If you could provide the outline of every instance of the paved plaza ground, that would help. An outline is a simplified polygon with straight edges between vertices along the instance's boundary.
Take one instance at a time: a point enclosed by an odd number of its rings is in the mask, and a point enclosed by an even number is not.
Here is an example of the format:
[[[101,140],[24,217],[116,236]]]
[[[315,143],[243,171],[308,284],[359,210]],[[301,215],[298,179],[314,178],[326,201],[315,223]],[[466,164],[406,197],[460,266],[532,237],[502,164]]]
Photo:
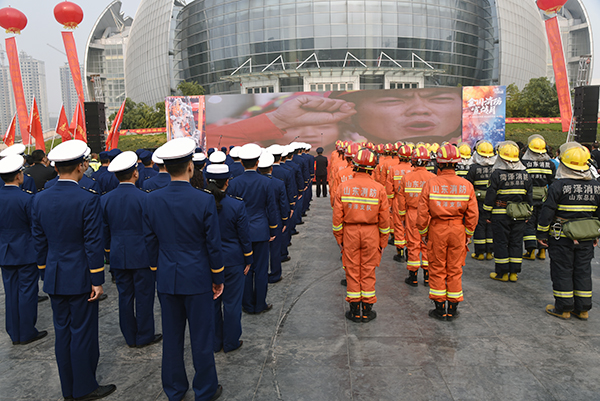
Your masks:
[[[589,321],[563,321],[545,314],[544,307],[553,301],[548,260],[525,261],[517,283],[501,283],[488,278],[494,266],[493,261],[478,262],[468,257],[463,276],[465,300],[460,306],[461,317],[453,322],[441,322],[428,317],[427,312],[434,306],[428,299],[428,288],[421,284],[416,288],[405,285],[406,265],[393,262],[394,247],[387,247],[377,273],[377,319],[367,324],[349,322],[343,315],[347,309],[339,251],[331,232],[331,211],[328,198],[314,198],[309,215],[299,228],[300,234],[292,237],[291,261],[284,264],[283,281],[269,286],[268,302],[274,305],[273,311],[259,315],[243,315],[243,348],[233,352],[216,354],[216,362],[224,400],[308,400],[600,400],[600,311],[596,294]],[[119,329],[116,286],[108,279],[105,290],[109,298],[100,304],[100,360],[97,374],[100,384],[115,383],[118,390],[106,400],[168,400],[162,391],[160,373],[162,346],[158,344],[142,349],[128,349]],[[0,400],[62,400],[54,352],[54,337],[50,302],[39,303],[38,329],[49,330],[48,337],[29,345],[13,346],[5,331],[0,331]],[[189,343],[186,339],[188,378],[193,376]],[[594,284],[599,285],[600,269],[598,261],[593,261]],[[158,299],[155,304],[157,332],[162,332]],[[0,320],[5,321],[3,289],[0,304]],[[190,388],[184,400],[195,399]]]

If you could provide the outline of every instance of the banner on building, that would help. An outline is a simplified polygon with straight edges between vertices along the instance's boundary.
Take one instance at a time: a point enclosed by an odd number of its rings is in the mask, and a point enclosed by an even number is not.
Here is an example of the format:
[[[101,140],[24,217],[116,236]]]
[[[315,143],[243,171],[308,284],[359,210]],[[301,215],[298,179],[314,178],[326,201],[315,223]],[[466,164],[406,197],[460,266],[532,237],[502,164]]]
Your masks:
[[[167,97],[165,103],[167,141],[173,139],[183,137],[190,137],[196,141],[198,147],[202,147],[206,152],[207,146],[207,142],[205,126],[205,96],[183,96],[181,97]]]
[[[462,125],[462,140],[468,143],[472,146],[479,140],[487,140],[495,144],[505,139],[506,90],[506,86],[481,86],[477,87],[463,87],[462,100],[463,98]]]
[[[5,39],[6,49],[13,91],[22,141],[23,145],[29,145],[31,141],[28,129],[29,114],[27,108],[23,87],[20,65],[15,37]]]

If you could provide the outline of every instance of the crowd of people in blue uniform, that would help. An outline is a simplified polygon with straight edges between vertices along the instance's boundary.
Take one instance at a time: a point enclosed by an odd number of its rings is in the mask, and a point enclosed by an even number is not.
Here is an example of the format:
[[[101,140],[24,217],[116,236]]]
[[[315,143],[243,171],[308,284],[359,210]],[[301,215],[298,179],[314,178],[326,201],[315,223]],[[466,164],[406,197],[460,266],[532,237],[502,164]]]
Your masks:
[[[266,150],[254,144],[208,151],[208,158],[191,138],[179,138],[168,142],[154,152],[142,148],[135,152],[114,150],[100,153],[100,166],[89,178],[91,152],[85,142],[73,140],[61,144],[39,158],[54,165],[46,168],[39,190],[34,179],[22,171],[26,166],[22,144],[11,147],[0,153],[0,201],[4,206],[0,212],[0,262],[6,295],[6,329],[14,345],[28,344],[47,336],[47,330],[36,330],[39,278],[43,279],[43,289],[50,297],[56,341],[55,350],[63,397],[68,400],[93,400],[106,397],[116,390],[115,384],[100,385],[95,378],[99,357],[98,328],[98,301],[103,298],[104,270],[107,263],[119,293],[119,325],[127,346],[140,348],[163,341],[162,378],[163,388],[169,400],[182,400],[189,388],[184,361],[184,330],[188,324],[195,372],[192,384],[196,400],[215,400],[223,393],[216,374],[214,352],[233,352],[242,346],[241,313],[262,314],[274,308],[267,300],[268,285],[282,281],[281,264],[290,260],[288,248],[311,203],[314,160],[308,144],[273,145]],[[162,310],[162,334],[155,329],[153,306],[156,293]]]

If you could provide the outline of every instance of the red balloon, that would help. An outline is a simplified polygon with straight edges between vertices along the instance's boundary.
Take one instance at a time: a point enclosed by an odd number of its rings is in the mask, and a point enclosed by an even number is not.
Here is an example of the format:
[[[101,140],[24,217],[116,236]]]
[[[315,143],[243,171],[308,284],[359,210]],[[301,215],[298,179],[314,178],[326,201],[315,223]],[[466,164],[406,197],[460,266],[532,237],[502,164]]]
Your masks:
[[[6,30],[6,33],[14,33],[19,34],[21,30],[25,28],[27,24],[27,19],[25,15],[20,11],[14,8],[8,7],[0,9],[0,26]]]
[[[78,25],[83,19],[83,11],[80,6],[76,4],[69,1],[65,1],[56,5],[54,9],[54,15],[56,20],[66,29],[75,29]]]
[[[548,13],[555,13],[559,11],[564,5],[567,1],[568,0],[537,0],[537,6],[542,10]]]

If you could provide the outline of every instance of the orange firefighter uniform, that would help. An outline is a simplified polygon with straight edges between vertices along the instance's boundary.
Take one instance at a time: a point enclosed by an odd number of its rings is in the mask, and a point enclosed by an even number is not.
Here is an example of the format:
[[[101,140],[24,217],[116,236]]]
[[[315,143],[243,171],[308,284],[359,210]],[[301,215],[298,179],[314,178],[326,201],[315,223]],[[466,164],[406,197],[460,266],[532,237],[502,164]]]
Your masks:
[[[352,164],[349,164],[348,166],[338,171],[334,180],[333,190],[330,189],[330,199],[331,205],[333,208],[335,198],[335,194],[340,185],[345,182],[352,179],[355,173]]]
[[[439,171],[437,176],[425,183],[419,199],[418,214],[416,226],[422,236],[427,238],[427,245],[429,265],[429,298],[438,302],[459,302],[463,300],[462,281],[462,267],[465,263],[467,251],[467,241],[473,234],[479,217],[478,204],[474,189],[471,183],[456,175],[454,169],[444,169]]]
[[[396,225],[395,219],[398,214],[398,203],[394,201],[395,195],[398,191],[399,184],[403,176],[412,171],[412,167],[409,161],[398,161],[398,163],[394,164],[389,167],[389,172],[386,184],[386,191],[389,200],[392,205],[391,226],[394,227],[394,245],[398,248],[404,248],[407,242],[405,234],[404,219],[402,218],[400,223]]]
[[[367,172],[354,172],[354,179],[341,183],[336,193],[333,211],[333,230],[337,243],[343,247],[342,260],[346,271],[347,287],[347,294],[346,301],[352,303],[374,304],[377,300],[375,292],[375,269],[380,263],[383,249],[387,244],[389,230],[389,206],[384,187],[373,180]]]
[[[408,254],[407,269],[415,273],[421,266],[424,270],[428,270],[427,246],[421,241],[421,237],[416,227],[417,215],[419,204],[419,199],[422,189],[426,182],[435,177],[433,173],[427,171],[425,166],[415,166],[412,171],[403,176],[401,180],[394,200],[397,204],[396,207],[397,213],[394,213],[394,225],[396,230],[401,230],[400,226],[404,219],[404,228],[406,236]]]

